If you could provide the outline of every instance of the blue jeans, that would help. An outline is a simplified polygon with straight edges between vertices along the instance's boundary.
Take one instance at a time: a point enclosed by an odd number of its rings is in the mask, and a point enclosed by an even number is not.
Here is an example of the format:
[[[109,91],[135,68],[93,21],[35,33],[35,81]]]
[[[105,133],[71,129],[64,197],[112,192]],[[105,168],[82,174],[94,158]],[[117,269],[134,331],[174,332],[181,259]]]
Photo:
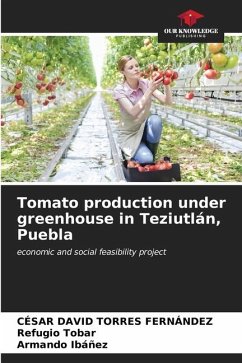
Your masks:
[[[142,140],[135,154],[131,160],[134,160],[140,163],[144,163],[148,164],[153,162],[154,156],[153,154],[147,145],[147,143],[155,144],[159,143],[162,131],[162,121],[160,117],[158,115],[154,114],[149,117],[146,121],[146,123],[143,135]]]

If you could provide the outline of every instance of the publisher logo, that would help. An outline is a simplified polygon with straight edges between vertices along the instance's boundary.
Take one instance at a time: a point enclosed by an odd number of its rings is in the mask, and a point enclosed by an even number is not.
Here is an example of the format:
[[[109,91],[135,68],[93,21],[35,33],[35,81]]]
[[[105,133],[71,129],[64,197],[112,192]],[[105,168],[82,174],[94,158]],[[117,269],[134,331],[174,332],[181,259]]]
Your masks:
[[[175,14],[169,14],[163,22],[158,32],[158,42],[168,42],[172,43],[187,42],[205,43],[216,42],[224,42],[224,34],[221,29],[221,28],[214,18],[208,12],[207,14],[200,12],[198,9],[194,10],[190,9],[180,13],[179,15]]]
[[[198,19],[203,18],[204,16],[204,15],[199,13],[195,11],[190,9],[191,10],[186,11],[179,15],[178,16],[181,20],[181,25],[182,27],[183,23],[191,27],[197,23]]]

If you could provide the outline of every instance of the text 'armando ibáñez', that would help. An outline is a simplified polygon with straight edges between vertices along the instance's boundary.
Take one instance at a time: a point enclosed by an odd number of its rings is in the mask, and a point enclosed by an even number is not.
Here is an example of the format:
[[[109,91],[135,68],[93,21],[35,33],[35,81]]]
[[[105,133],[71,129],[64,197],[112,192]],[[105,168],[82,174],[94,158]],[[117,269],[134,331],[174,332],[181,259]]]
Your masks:
[[[66,230],[68,226],[75,225],[111,225],[115,224],[124,225],[131,225],[137,223],[145,225],[208,225],[220,226],[221,221],[213,214],[211,214],[211,210],[223,209],[227,203],[226,199],[210,199],[207,195],[200,199],[180,199],[176,200],[168,199],[154,199],[150,196],[137,199],[126,199],[119,196],[113,199],[84,199],[80,201],[76,199],[69,199],[65,197],[58,199],[30,199],[25,196],[17,197],[17,209],[21,211],[17,218],[18,228],[18,241],[31,240],[73,240],[73,232]],[[33,230],[35,226],[44,225],[44,231]],[[173,208],[178,209],[179,213],[174,213]],[[50,210],[50,214],[46,214],[46,210]],[[31,226],[31,231],[27,229]],[[152,213],[155,209],[156,213]]]

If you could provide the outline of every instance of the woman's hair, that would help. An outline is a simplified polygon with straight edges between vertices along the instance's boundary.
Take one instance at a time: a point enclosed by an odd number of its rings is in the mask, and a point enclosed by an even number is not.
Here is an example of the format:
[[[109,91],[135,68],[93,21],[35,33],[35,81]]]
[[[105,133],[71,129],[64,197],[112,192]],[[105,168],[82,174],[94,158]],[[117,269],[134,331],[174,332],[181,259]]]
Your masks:
[[[125,66],[127,62],[133,59],[134,58],[130,55],[125,55],[121,57],[118,62],[118,67],[117,67],[119,71],[123,71]]]

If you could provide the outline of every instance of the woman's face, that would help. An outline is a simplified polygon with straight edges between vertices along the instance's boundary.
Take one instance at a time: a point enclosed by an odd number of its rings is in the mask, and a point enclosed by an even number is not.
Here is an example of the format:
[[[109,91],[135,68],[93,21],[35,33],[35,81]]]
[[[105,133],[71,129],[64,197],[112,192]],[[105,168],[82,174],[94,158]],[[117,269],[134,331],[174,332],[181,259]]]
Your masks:
[[[134,59],[130,59],[125,65],[123,72],[122,72],[126,78],[127,79],[139,79],[140,77],[140,71],[138,62]]]

